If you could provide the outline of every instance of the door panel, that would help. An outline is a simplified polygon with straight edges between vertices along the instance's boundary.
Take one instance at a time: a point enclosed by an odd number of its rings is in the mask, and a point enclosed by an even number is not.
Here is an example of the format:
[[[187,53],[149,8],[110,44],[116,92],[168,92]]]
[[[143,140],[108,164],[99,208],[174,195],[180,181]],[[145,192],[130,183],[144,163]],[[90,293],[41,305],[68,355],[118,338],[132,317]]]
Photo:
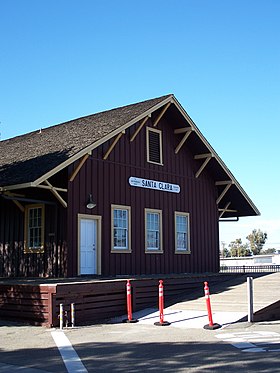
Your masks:
[[[97,224],[96,220],[90,219],[81,219],[80,222],[80,274],[97,274],[97,252],[96,248]]]

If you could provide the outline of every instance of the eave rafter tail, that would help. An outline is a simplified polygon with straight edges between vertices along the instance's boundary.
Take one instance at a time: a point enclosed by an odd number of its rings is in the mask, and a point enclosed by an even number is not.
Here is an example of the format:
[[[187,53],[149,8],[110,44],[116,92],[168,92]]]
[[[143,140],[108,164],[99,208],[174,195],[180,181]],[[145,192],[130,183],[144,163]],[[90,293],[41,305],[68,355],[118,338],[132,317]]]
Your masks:
[[[176,129],[174,130],[174,134],[185,133],[185,134],[182,139],[178,145],[175,150],[175,154],[179,154],[178,153],[186,141],[193,130],[192,128],[184,128],[182,129]]]
[[[120,139],[125,133],[125,131],[123,131],[119,133],[115,138],[113,142],[103,157],[103,160],[106,160],[109,156],[112,151]]]
[[[147,116],[141,121],[141,122],[139,126],[137,128],[133,135],[131,136],[130,141],[131,142],[133,142],[136,137],[143,127],[148,120],[151,116],[151,114]]]
[[[160,120],[163,116],[172,103],[172,102],[173,101],[169,102],[165,105],[160,113],[153,123],[153,125],[155,128],[158,124]]]
[[[233,184],[233,182],[231,181],[227,181],[225,182],[216,182],[215,184],[216,186],[221,185],[225,185],[225,188],[224,189],[216,201],[217,206],[218,205],[222,199],[229,190],[230,188]]]
[[[203,154],[195,155],[194,158],[196,160],[201,159],[205,159],[203,163],[197,172],[196,171],[195,177],[198,178],[209,162],[212,159],[213,155],[212,153],[205,153],[207,154]]]
[[[59,191],[63,192],[67,192],[67,189],[66,189],[55,187],[47,180],[46,180],[43,182],[47,185],[42,185],[40,184],[36,186],[39,188],[41,188],[50,190],[51,192],[57,199],[62,205],[65,208],[67,208],[67,203],[61,196],[58,192]]]

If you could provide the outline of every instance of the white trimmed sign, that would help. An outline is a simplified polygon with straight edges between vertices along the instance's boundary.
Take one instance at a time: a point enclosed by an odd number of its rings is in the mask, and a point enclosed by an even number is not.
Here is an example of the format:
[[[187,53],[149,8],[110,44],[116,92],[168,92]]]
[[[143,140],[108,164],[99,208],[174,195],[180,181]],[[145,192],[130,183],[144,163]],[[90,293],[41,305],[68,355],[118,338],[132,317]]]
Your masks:
[[[131,177],[130,176],[129,181],[130,186],[138,187],[156,190],[169,192],[176,193],[180,193],[180,186],[176,184],[172,184],[167,182],[144,179],[135,177]]]

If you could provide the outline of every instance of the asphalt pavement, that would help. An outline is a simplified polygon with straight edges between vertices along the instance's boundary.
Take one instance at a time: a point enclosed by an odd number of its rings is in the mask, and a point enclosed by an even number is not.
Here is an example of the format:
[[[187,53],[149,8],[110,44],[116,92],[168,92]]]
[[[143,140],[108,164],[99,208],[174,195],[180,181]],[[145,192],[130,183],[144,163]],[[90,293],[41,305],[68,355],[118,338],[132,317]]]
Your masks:
[[[210,294],[214,322],[219,323],[221,327],[215,331],[203,328],[209,322],[204,296],[174,303],[164,309],[164,319],[170,322],[170,326],[154,326],[159,317],[158,310],[153,307],[132,315],[140,321],[134,324],[122,323],[123,317],[109,320],[105,323],[95,325],[57,330],[0,321],[0,373],[13,372],[29,373],[64,372],[74,373],[99,372],[113,373],[126,372],[136,373],[151,372],[236,372],[240,369],[244,372],[278,372],[280,364],[280,320],[256,323],[240,322],[238,317],[246,315],[247,308],[246,293],[246,280],[232,282],[223,287],[216,286]],[[278,283],[280,273],[256,278],[254,282],[254,295],[257,308],[261,307],[273,298],[268,299],[269,287]],[[279,298],[274,288],[273,297]]]

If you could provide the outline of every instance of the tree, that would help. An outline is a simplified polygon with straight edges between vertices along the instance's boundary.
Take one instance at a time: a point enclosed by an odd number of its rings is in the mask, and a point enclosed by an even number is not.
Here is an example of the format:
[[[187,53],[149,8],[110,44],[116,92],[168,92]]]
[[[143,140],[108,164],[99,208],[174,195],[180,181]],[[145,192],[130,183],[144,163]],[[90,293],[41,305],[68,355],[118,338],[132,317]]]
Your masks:
[[[262,249],[262,254],[275,254],[276,253],[276,249],[274,248],[269,248],[265,250]]]
[[[249,245],[253,255],[259,255],[267,239],[267,233],[263,232],[259,229],[258,230],[254,229],[251,234],[250,234],[245,238],[249,241]]]
[[[248,249],[248,244],[243,244],[241,238],[239,238],[234,241],[232,241],[229,245],[230,251],[230,255],[233,257],[240,257],[251,256],[251,253],[249,247]]]
[[[226,249],[226,244],[223,240],[221,243],[222,248],[220,250],[220,255],[222,258],[229,257],[230,257],[230,253],[228,249],[227,247]]]

